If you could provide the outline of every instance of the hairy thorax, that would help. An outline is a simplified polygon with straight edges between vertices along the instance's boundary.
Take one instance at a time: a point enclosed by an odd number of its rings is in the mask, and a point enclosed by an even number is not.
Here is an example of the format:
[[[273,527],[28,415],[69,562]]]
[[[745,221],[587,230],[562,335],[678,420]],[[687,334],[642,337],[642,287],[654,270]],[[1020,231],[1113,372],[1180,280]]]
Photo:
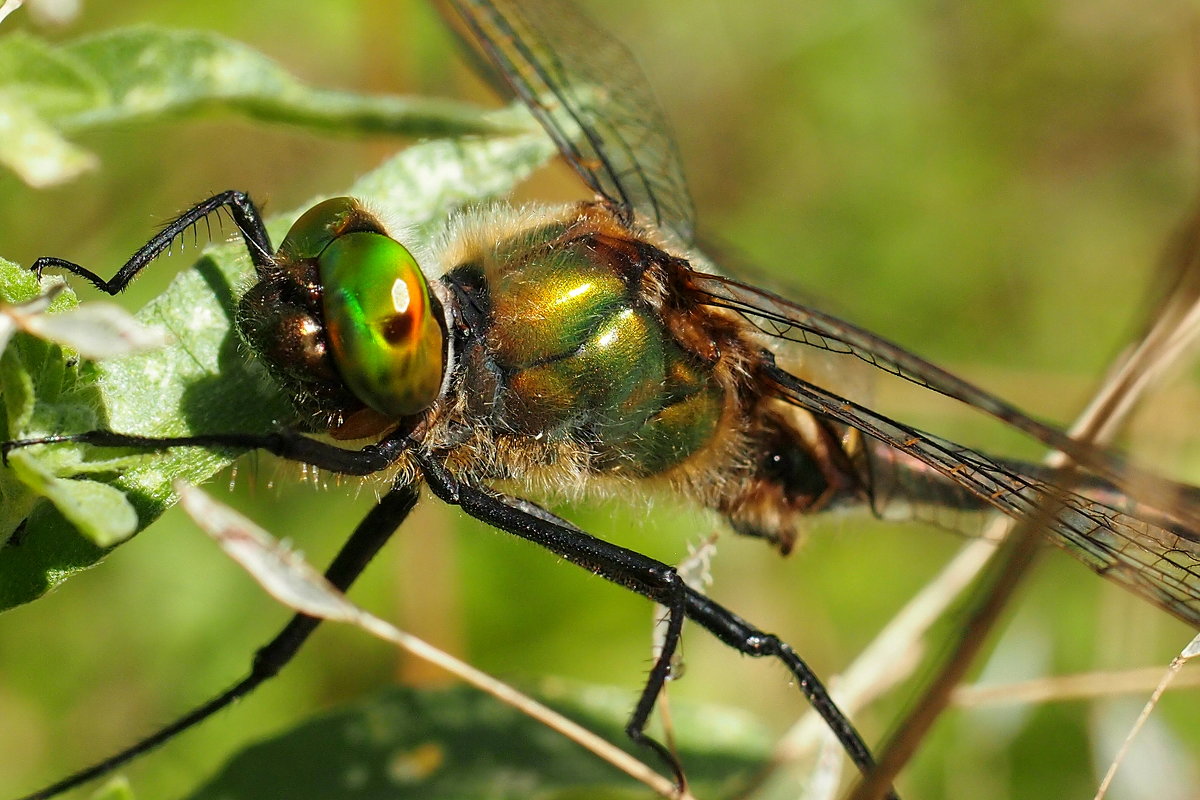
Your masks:
[[[535,492],[565,495],[662,488],[683,493],[727,516],[738,531],[772,539],[789,550],[795,538],[799,515],[809,511],[829,493],[830,479],[819,462],[838,446],[835,435],[807,416],[770,398],[758,381],[764,351],[754,331],[735,313],[699,302],[687,286],[688,262],[644,231],[632,231],[612,218],[603,206],[581,203],[532,220],[522,214],[505,232],[463,221],[451,233],[450,266],[439,285],[451,313],[456,365],[447,394],[425,423],[425,443],[448,452],[451,466],[481,481],[514,481]]]

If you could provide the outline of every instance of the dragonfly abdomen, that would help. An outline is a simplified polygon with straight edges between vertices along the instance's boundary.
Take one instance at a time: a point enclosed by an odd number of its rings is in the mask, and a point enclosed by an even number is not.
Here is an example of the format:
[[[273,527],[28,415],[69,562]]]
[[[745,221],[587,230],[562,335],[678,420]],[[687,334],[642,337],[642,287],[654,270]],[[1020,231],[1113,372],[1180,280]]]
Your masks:
[[[718,497],[714,507],[728,518],[732,527],[739,533],[768,539],[786,555],[794,548],[805,525],[804,518],[823,511],[862,505],[865,494],[853,464],[843,448],[839,429],[814,416],[788,408],[779,407],[765,398],[756,413],[752,414],[755,424],[747,434],[745,476],[737,483],[737,489]]]

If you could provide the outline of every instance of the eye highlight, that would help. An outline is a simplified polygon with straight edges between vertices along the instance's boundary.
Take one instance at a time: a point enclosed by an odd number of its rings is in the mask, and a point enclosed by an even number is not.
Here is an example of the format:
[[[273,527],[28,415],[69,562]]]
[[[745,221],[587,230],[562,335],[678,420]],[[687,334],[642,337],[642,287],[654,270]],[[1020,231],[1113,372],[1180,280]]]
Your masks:
[[[411,300],[411,294],[406,281],[402,278],[397,278],[392,285],[392,298],[393,306],[398,314],[405,314],[408,310]]]

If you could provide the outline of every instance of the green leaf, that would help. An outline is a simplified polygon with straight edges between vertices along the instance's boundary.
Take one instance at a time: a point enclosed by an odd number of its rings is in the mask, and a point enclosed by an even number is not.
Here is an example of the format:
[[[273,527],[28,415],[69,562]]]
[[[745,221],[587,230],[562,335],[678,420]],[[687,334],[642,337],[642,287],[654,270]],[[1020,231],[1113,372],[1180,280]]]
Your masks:
[[[414,136],[455,136],[473,134],[512,134],[529,129],[529,119],[487,112],[471,105],[445,100],[362,94],[311,87],[300,82],[273,61],[241,43],[207,32],[181,31],[146,26],[115,31],[58,46],[19,32],[0,38],[0,161],[32,186],[45,186],[69,180],[96,164],[94,157],[69,142],[64,135],[115,124],[193,114],[220,107],[264,121],[283,122],[342,133],[369,132]]]
[[[90,800],[134,800],[135,796],[127,779],[123,777],[119,776],[108,781],[98,789],[90,795]]]
[[[133,789],[125,777],[115,777],[96,790],[91,795],[91,800],[133,800]]]
[[[300,800],[403,800],[408,797],[423,800],[542,800],[646,798],[650,790],[564,737],[489,696],[464,687],[433,691],[392,688],[367,700],[311,720],[235,755],[211,781],[191,795],[191,800],[234,800],[274,796]],[[731,797],[747,787],[769,751],[771,737],[742,711],[672,702],[680,756],[693,792],[704,798]],[[596,687],[561,689],[537,697],[589,729],[620,745],[657,769],[653,752],[630,744],[622,731],[635,695],[628,691]]]
[[[211,246],[197,263],[136,315],[141,323],[167,330],[171,343],[159,350],[101,362],[81,361],[60,347],[18,332],[0,360],[0,399],[4,406],[4,439],[27,438],[98,429],[154,436],[177,436],[222,432],[268,432],[295,422],[289,399],[270,383],[262,366],[248,357],[232,323],[237,297],[253,277],[249,259],[242,244]],[[0,541],[7,541],[25,520],[21,535],[0,550],[0,609],[30,601],[75,572],[96,562],[108,548],[147,526],[175,501],[170,485],[176,478],[198,485],[229,464],[240,454],[184,447],[157,454],[56,443],[13,452],[10,468],[0,468]],[[407,149],[358,182],[348,193],[366,200],[419,239],[436,235],[447,216],[463,205],[501,196],[555,153],[552,143],[538,132],[512,137],[427,142]],[[0,265],[0,300],[21,301],[37,292],[30,273],[4,261]],[[300,210],[268,223],[277,242]],[[68,308],[75,300],[66,293],[55,307]]]
[[[0,89],[0,143],[0,163],[12,170],[28,185],[40,188],[64,182],[96,166],[97,162],[93,155],[71,143],[40,117],[34,109],[21,103],[13,94]]]

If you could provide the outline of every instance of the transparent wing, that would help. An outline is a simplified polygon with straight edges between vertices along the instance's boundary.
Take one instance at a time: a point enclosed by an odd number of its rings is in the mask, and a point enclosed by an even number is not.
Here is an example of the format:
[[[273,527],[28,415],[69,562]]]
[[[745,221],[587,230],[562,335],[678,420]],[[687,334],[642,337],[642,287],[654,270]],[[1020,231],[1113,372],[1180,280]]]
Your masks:
[[[739,313],[766,336],[852,356],[889,373],[971,405],[1069,456],[1075,462],[1123,491],[1150,504],[1190,530],[1200,529],[1200,505],[1190,493],[1182,493],[1178,484],[1133,467],[1116,454],[1074,439],[1060,430],[1032,418],[1014,406],[877,335],[811,307],[792,302],[761,289],[722,276],[693,272],[681,278],[706,304],[726,308]]]
[[[560,151],[589,187],[615,205],[625,222],[633,222],[634,212],[674,234],[685,245],[692,243],[693,211],[680,160],[661,111],[630,51],[567,3],[550,0],[524,0],[520,3],[503,0],[446,0],[464,22],[471,38],[553,138]]]
[[[1016,519],[1037,522],[1050,521],[1044,527],[1049,538],[1103,576],[1114,580],[1192,625],[1200,629],[1200,540],[1195,533],[1177,528],[1151,507],[1146,514],[1127,513],[1018,471],[983,454],[911,428],[804,381],[775,366],[769,366],[766,377],[773,382],[775,393],[789,403],[844,423],[926,465],[992,507]]]

